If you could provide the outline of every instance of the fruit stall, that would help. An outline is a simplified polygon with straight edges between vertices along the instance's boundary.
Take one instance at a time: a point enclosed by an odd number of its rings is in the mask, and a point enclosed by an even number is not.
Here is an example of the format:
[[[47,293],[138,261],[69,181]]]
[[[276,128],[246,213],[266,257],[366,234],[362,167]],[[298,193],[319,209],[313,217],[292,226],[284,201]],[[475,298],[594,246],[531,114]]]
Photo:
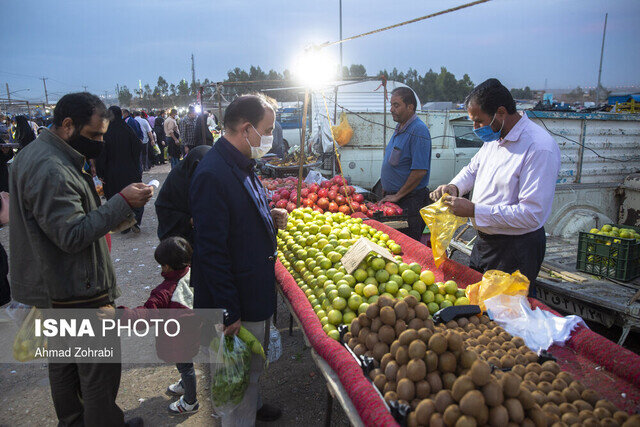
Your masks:
[[[470,315],[439,323],[432,318],[442,309],[471,307],[462,289],[481,280],[482,274],[449,260],[436,269],[430,249],[384,224],[366,217],[363,210],[350,216],[341,211],[321,213],[316,206],[292,210],[286,229],[278,232],[279,260],[276,266],[277,285],[312,350],[313,357],[327,383],[330,395],[337,398],[353,425],[392,425],[400,421],[410,425],[505,425],[509,422],[525,425],[550,425],[556,422],[590,425],[636,425],[637,417],[628,415],[640,410],[640,357],[582,326],[578,326],[563,347],[553,345],[544,359],[528,348],[520,337],[510,335],[486,316]],[[396,256],[395,262],[371,255],[348,275],[341,263],[342,257],[355,242],[363,236]],[[539,301],[529,299],[531,305],[558,314]],[[365,360],[370,361],[369,370],[362,369]],[[346,325],[350,332],[338,330]]]

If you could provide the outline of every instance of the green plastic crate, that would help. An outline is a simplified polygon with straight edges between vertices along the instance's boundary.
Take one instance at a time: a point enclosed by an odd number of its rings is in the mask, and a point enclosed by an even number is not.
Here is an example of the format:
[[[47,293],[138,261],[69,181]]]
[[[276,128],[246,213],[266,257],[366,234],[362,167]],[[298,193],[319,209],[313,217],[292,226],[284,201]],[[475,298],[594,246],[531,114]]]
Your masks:
[[[640,242],[633,239],[626,239],[617,237],[605,236],[587,232],[580,232],[579,237],[576,269],[590,274],[622,281],[629,281],[640,276]],[[612,225],[621,228],[630,228],[640,233],[639,227]]]

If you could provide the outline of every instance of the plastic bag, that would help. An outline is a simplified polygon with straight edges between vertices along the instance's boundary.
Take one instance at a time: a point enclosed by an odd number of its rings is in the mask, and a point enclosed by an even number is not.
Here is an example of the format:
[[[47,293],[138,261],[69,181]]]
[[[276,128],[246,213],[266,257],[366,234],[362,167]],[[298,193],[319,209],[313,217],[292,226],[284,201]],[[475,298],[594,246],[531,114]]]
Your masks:
[[[270,329],[270,336],[269,343],[267,351],[267,359],[268,363],[272,363],[276,361],[281,357],[282,353],[282,347],[281,336],[277,328],[276,329],[272,323]]]
[[[311,170],[308,174],[304,181],[307,185],[314,184],[320,184],[325,181],[327,181],[327,179],[323,177],[321,173],[320,172]]]
[[[336,126],[331,126],[332,133],[335,140],[339,146],[343,146],[347,144],[351,139],[353,135],[353,130],[348,121],[346,113],[342,111],[340,118],[340,123]]]
[[[563,317],[557,316],[548,311],[531,308],[526,296],[518,295],[513,296],[501,294],[485,301],[488,315],[499,325],[512,335],[521,337],[529,348],[538,353],[549,348],[552,344],[563,345],[570,338],[573,328],[585,322],[578,316],[572,315]]]
[[[431,247],[433,254],[436,267],[440,266],[446,258],[446,250],[456,230],[467,222],[467,218],[454,215],[444,203],[444,198],[449,195],[445,193],[437,202],[420,209],[420,213],[423,219],[431,233]]]
[[[161,154],[160,148],[159,148],[158,144],[154,144],[152,147],[153,152],[156,156]]]
[[[35,335],[35,323],[36,319],[42,320],[42,314],[40,310],[35,307],[31,307],[26,317],[22,323],[15,337],[13,345],[13,353],[14,359],[20,362],[24,362],[43,357],[41,356],[36,356],[35,352],[37,348],[46,349],[47,344],[47,340],[45,336],[37,337]]]
[[[214,409],[219,416],[223,416],[231,412],[240,404],[249,383],[249,374],[251,362],[251,353],[248,347],[236,336],[227,336],[221,335],[220,338],[215,338],[211,343],[212,355],[215,357],[211,369],[211,396]]]
[[[96,191],[100,196],[104,195],[103,190],[103,184],[101,180],[98,177],[94,176],[93,179],[94,184]]]
[[[489,270],[483,274],[482,281],[468,286],[464,291],[471,305],[479,305],[482,311],[487,311],[484,302],[489,299],[498,295],[518,295],[527,296],[529,287],[529,279],[518,271],[511,274],[506,273],[499,270]]]

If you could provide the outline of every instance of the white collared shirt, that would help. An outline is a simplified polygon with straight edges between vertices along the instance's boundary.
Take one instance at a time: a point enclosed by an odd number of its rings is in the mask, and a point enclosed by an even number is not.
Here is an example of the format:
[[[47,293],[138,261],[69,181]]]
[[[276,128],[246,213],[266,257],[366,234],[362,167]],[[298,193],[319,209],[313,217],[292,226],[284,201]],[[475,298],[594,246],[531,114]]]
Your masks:
[[[462,196],[473,189],[472,201],[475,205],[475,216],[472,221],[476,229],[487,234],[521,235],[537,230],[543,226],[550,215],[555,191],[555,186],[561,163],[560,152],[556,142],[548,132],[524,115],[503,139],[485,143],[472,159],[469,164],[461,170],[451,183],[457,186]]]

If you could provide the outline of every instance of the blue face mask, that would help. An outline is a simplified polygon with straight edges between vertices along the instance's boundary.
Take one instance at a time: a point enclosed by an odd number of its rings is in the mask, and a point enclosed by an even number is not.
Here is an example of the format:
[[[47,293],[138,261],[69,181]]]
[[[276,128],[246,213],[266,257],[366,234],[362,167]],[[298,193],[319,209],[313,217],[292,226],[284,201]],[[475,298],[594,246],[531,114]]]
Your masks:
[[[481,127],[477,129],[473,129],[475,135],[479,138],[484,142],[489,142],[497,140],[500,138],[502,129],[504,125],[504,121],[499,131],[495,131],[491,128],[491,124],[492,124],[495,119],[495,113],[494,116],[490,124],[490,125]]]

